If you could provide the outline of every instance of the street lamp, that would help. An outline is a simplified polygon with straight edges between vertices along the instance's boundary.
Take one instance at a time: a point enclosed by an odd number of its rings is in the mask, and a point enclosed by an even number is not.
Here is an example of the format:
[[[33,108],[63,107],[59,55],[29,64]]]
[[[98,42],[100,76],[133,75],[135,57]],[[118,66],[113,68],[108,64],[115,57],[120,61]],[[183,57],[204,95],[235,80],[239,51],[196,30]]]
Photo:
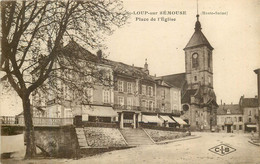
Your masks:
[[[257,69],[253,71],[257,74],[257,79],[258,93],[258,127],[259,139],[260,137],[260,68]]]

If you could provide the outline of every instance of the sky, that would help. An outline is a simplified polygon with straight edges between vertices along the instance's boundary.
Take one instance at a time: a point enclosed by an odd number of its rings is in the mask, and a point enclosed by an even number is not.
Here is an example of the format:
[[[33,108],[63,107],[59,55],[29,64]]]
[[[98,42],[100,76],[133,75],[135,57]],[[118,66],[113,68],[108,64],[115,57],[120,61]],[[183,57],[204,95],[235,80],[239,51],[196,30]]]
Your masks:
[[[131,12],[132,14],[128,24],[115,31],[115,33],[107,39],[108,53],[108,58],[128,64],[143,67],[146,57],[148,61],[150,73],[158,76],[185,72],[185,57],[183,49],[186,45],[194,32],[197,10],[197,4],[196,0],[124,0],[125,9]],[[213,52],[213,76],[214,88],[217,98],[218,103],[222,101],[226,103],[238,103],[241,96],[250,97],[257,95],[257,83],[256,74],[252,71],[260,67],[260,0],[199,0],[198,3],[199,18],[202,26],[202,31],[214,49]],[[186,15],[160,15],[160,11],[186,11]],[[158,12],[157,15],[145,14],[136,15],[141,11]],[[161,17],[176,19],[177,20],[165,22],[157,20]],[[216,14],[206,15],[202,12],[221,12],[226,14]],[[139,18],[148,18],[149,21],[143,21]],[[157,21],[150,21],[154,17]]]
[[[185,72],[184,48],[194,32],[197,10],[197,4],[196,0],[124,0],[124,5],[125,9],[133,13],[127,24],[115,31],[112,35],[107,37],[105,44],[109,47],[105,51],[109,59],[122,62],[131,65],[144,67],[146,57],[148,62],[151,75],[159,76]],[[213,76],[214,88],[217,98],[219,104],[221,100],[227,104],[230,103],[238,103],[239,99],[243,94],[246,97],[254,97],[257,93],[257,83],[256,74],[252,71],[260,67],[260,7],[260,0],[198,0],[198,8],[202,27],[202,31],[210,43],[214,47],[213,54]],[[0,95],[1,100],[0,105],[1,112],[0,115],[13,115],[21,112],[21,102],[20,98],[11,94]],[[170,11],[173,13],[176,11],[185,11],[186,15],[160,15],[160,11]],[[206,15],[202,12],[217,12],[224,12],[225,15]],[[135,15],[141,11],[159,12],[153,15],[147,14]],[[160,17],[175,19],[175,21],[158,21]],[[141,19],[148,19],[149,21],[140,21]],[[150,21],[153,17],[157,21]]]

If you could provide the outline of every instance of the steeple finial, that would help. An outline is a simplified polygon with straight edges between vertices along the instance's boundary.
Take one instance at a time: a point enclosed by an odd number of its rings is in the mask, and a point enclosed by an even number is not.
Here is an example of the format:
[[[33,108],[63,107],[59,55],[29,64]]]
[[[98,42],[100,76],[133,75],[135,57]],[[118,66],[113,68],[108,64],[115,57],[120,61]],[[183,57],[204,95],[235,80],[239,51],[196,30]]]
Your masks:
[[[197,20],[195,26],[195,31],[200,31],[202,29],[201,26],[200,22],[199,21],[199,16],[198,12],[199,14],[198,9],[198,0],[197,1],[197,16],[196,14]]]
[[[197,1],[197,16],[198,14],[198,0]]]

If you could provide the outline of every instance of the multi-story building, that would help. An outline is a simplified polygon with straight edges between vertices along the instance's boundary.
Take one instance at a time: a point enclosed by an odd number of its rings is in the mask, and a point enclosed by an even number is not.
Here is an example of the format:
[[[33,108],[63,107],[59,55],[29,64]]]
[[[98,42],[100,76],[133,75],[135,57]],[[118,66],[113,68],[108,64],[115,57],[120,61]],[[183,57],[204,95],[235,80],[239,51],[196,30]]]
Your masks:
[[[170,84],[169,84],[160,77],[155,77],[156,83],[157,81],[156,90],[156,102],[157,106],[155,106],[161,110],[161,112],[170,113],[180,113],[181,109],[181,92],[180,88],[174,86]]]
[[[254,98],[246,98],[243,96],[241,96],[239,103],[239,105],[241,109],[243,112],[243,117],[245,129],[244,128],[245,132],[258,131],[258,118],[258,100],[257,96]]]
[[[60,81],[55,79],[56,86],[63,89],[58,92],[49,92],[49,94],[45,95],[39,92],[34,96],[34,104],[44,106],[45,110],[45,116],[53,118],[70,118],[77,117],[78,120],[93,122],[119,122],[121,128],[126,127],[131,127],[135,128],[139,126],[139,123],[146,123],[160,125],[166,125],[166,122],[173,124],[175,123],[184,124],[180,119],[176,118],[176,122],[170,117],[176,114],[178,110],[180,114],[181,106],[180,88],[167,84],[160,79],[149,75],[147,60],[145,63],[144,68],[140,67],[132,66],[119,62],[104,59],[101,51],[98,51],[96,55],[86,50],[74,41],[70,41],[66,46],[62,48],[62,52],[66,55],[74,54],[80,58],[82,56],[89,61],[83,60],[80,64],[84,66],[84,64],[93,65],[91,70],[86,69],[86,74],[79,76],[76,74],[69,71],[55,73],[62,77],[65,76],[69,82],[71,77],[75,83],[84,83],[80,91],[85,92],[80,96],[73,89],[72,83],[66,83],[66,81]],[[92,72],[97,72],[102,73],[101,77],[96,77]]]
[[[240,133],[244,132],[245,126],[244,128],[244,123],[243,112],[240,108],[239,104],[226,104],[222,105],[219,105],[219,107],[217,111],[217,128],[216,130],[220,132],[235,133]]]
[[[163,121],[158,118],[158,114],[166,113],[165,109],[157,106],[157,102],[158,85],[154,79],[149,73],[147,61],[145,63],[144,68],[133,66],[118,62],[107,60],[103,62],[107,63],[113,67],[115,83],[114,88],[114,108],[119,114],[119,121],[121,127],[131,127],[135,128],[138,127],[140,122],[158,124],[162,125]],[[171,110],[171,107],[168,109]]]

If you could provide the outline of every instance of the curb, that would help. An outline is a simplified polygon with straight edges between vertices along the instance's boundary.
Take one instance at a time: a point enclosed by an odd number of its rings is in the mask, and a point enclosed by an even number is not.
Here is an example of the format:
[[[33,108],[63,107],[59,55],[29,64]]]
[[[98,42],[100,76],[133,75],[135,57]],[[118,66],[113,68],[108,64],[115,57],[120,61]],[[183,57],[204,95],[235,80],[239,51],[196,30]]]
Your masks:
[[[177,138],[179,139],[169,140],[159,142],[155,143],[159,145],[160,144],[167,144],[168,143],[182,141],[187,140],[200,138],[202,136],[189,136],[191,137]]]
[[[153,143],[153,144],[157,144],[156,143],[151,137],[146,130],[142,128],[142,129],[150,139]]]
[[[248,142],[256,146],[260,146],[260,142],[259,144],[255,143],[254,142],[249,140]]]

